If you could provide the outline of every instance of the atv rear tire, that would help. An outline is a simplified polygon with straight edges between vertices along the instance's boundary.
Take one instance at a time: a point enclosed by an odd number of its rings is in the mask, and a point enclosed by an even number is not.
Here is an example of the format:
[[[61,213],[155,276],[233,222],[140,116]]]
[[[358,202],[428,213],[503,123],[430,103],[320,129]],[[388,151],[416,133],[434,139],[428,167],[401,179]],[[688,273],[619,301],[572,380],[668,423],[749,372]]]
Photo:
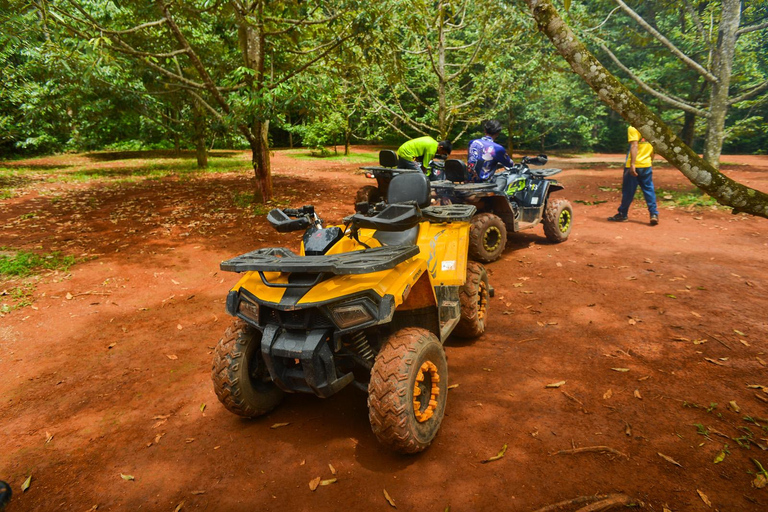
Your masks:
[[[507,237],[506,227],[500,217],[491,213],[482,213],[473,217],[471,221],[469,241],[469,255],[470,259],[486,263],[492,262],[498,259],[505,248]]]
[[[221,403],[232,413],[245,417],[255,417],[263,415],[271,411],[282,401],[284,394],[273,382],[263,379],[268,373],[261,356],[261,332],[239,319],[233,322],[217,345],[213,361],[212,378],[216,394]]]
[[[543,224],[544,232],[547,239],[554,243],[561,243],[568,239],[572,226],[573,212],[571,204],[568,200],[562,199],[549,200],[545,213]]]
[[[436,436],[444,415],[447,396],[447,363],[443,346],[434,334],[423,328],[404,328],[390,335],[375,360],[368,389],[369,418],[373,432],[381,443],[400,453],[418,453],[427,448]]]
[[[461,313],[460,320],[453,332],[457,336],[465,338],[474,338],[483,334],[485,330],[488,311],[490,292],[486,270],[483,266],[471,261],[467,263],[467,280],[460,290],[460,301]]]
[[[376,186],[369,185],[362,187],[357,191],[356,196],[355,202],[358,203],[362,202],[366,202],[370,204],[376,204],[382,201],[382,195],[379,189]]]

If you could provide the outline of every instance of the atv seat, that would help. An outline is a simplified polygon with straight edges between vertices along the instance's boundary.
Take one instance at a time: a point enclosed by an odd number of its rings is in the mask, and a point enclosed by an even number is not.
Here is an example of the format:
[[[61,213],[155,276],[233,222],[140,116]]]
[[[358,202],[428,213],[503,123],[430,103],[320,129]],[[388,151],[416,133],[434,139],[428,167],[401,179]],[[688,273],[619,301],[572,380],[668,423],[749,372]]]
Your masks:
[[[395,151],[391,150],[381,150],[379,153],[379,165],[382,167],[394,168],[397,167],[398,157]]]
[[[454,159],[448,159],[445,163],[445,179],[448,181],[461,183],[469,180],[466,164],[462,160]]]
[[[351,217],[351,221],[359,227],[375,229],[377,233],[373,236],[383,245],[391,246],[414,245],[418,238],[418,225],[422,218],[420,207],[427,207],[430,203],[430,184],[426,176],[420,173],[413,173],[399,174],[392,179],[388,191],[387,200],[389,204],[381,211],[370,217],[357,213]]]

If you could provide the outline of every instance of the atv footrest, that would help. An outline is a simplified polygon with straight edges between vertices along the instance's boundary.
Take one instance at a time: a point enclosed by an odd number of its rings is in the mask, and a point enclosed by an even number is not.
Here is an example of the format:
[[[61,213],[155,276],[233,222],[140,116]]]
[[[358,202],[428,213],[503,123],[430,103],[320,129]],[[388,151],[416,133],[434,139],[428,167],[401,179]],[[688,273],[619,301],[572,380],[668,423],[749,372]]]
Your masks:
[[[275,249],[262,249],[250,252],[223,262],[219,265],[222,271],[236,272],[257,271],[262,272],[290,272],[311,274],[320,273],[339,275],[362,274],[392,269],[397,265],[419,253],[419,247],[415,246],[385,246],[333,255],[311,256],[299,256],[285,249],[279,256],[277,252],[269,253]]]
[[[334,394],[354,380],[352,372],[338,378],[332,353],[328,340],[332,334],[326,329],[316,329],[305,331],[289,331],[273,325],[264,328],[261,344],[262,356],[272,378],[276,385],[285,391],[313,393],[324,398]]]
[[[423,216],[431,222],[438,222],[469,221],[476,212],[476,207],[472,205],[456,204],[457,205],[431,206],[421,210]]]

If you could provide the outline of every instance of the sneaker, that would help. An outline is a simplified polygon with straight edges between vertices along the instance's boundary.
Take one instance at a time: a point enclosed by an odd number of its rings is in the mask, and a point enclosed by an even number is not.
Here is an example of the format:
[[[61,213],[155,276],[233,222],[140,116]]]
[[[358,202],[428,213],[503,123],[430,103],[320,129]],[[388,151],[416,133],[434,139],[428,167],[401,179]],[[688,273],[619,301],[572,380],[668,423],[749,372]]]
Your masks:
[[[658,215],[651,215],[650,218],[650,224],[651,226],[655,226],[659,224],[659,219]]]
[[[617,214],[607,219],[608,221],[617,222],[624,222],[628,221],[628,217],[619,213],[617,213]]]

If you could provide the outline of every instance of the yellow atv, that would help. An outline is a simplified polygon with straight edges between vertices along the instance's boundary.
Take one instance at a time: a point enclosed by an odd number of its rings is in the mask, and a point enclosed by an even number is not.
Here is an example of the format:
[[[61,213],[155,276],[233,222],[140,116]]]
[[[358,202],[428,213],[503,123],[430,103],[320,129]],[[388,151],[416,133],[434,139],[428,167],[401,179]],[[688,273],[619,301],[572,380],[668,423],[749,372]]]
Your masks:
[[[285,248],[259,249],[221,263],[221,270],[244,273],[227,297],[227,312],[237,318],[216,347],[212,376],[218,398],[230,412],[249,418],[266,414],[279,404],[285,392],[304,392],[327,398],[351,383],[368,392],[369,420],[378,440],[402,453],[417,453],[431,445],[443,418],[447,395],[447,366],[443,344],[451,333],[472,338],[484,333],[491,293],[485,270],[480,264],[467,261],[469,226],[476,207],[469,205],[429,206],[430,188],[427,178],[419,172],[395,176],[390,183],[386,204],[359,203],[357,213],[344,219],[345,226],[324,227],[312,206],[271,211],[267,218],[279,232],[305,230],[299,255]]]

